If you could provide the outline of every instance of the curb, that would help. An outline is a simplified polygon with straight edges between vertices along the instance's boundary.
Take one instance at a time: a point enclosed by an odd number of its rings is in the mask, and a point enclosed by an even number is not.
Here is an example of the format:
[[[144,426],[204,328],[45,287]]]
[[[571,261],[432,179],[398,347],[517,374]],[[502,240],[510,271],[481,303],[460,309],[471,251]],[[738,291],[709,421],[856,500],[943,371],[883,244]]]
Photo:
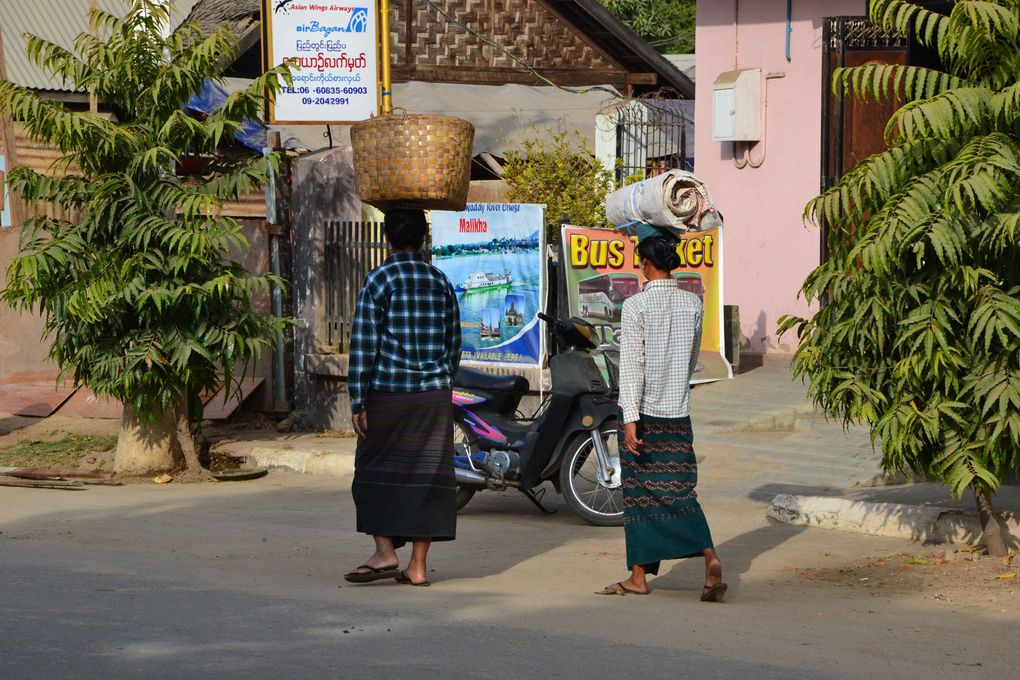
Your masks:
[[[730,420],[726,418],[712,417],[706,413],[704,408],[699,412],[695,405],[692,417],[695,423],[701,423],[705,434],[717,435],[749,432],[798,431],[797,424],[801,418],[813,416],[815,412],[814,407],[808,402],[795,406],[790,406],[756,414],[749,417]]]
[[[341,477],[348,477],[354,474],[354,453],[342,453],[326,451],[313,451],[256,447],[245,455],[251,465],[267,467],[284,468],[300,473]]]
[[[830,497],[783,495],[775,496],[765,513],[768,517],[784,523],[880,536],[901,538],[928,543],[977,544],[982,540],[981,528],[976,514],[950,508],[852,500]],[[1015,515],[1003,513],[1001,517],[1007,537],[1020,537],[1020,522]]]

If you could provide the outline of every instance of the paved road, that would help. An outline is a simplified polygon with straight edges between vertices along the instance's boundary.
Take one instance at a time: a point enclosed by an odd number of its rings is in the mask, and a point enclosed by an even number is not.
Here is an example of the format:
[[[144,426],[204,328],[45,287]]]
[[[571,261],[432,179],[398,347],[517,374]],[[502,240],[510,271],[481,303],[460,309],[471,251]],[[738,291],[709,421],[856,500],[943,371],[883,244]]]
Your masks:
[[[345,485],[337,480],[278,473],[256,482],[190,486],[139,485],[68,492],[0,488],[0,678],[568,678],[661,677],[782,679],[849,678],[959,678],[979,670],[983,679],[1016,677],[1016,614],[953,613],[905,592],[880,597],[854,590],[807,587],[790,574],[806,565],[838,564],[868,551],[890,552],[909,547],[895,541],[769,524],[763,519],[762,504],[743,497],[703,497],[731,588],[731,602],[715,606],[698,603],[701,566],[692,561],[677,563],[655,582],[651,597],[597,597],[592,592],[624,575],[622,531],[585,526],[565,511],[544,518],[517,494],[484,494],[472,501],[460,522],[459,541],[434,548],[434,587],[422,590],[390,583],[349,587],[340,576],[367,554],[368,540],[352,533],[353,509]]]

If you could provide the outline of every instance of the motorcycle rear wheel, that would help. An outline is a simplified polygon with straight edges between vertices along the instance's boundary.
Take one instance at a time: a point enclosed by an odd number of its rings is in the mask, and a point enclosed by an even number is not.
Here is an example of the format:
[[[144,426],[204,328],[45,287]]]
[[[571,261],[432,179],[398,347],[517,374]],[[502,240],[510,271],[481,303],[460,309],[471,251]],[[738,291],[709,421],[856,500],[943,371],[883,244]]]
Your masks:
[[[457,506],[457,510],[458,512],[468,504],[475,494],[477,490],[476,488],[458,485],[456,492]]]
[[[561,491],[570,508],[585,521],[596,526],[621,526],[624,521],[622,488],[610,489],[599,482],[596,475],[594,443],[591,433],[585,431],[569,442],[560,470],[560,483]],[[617,430],[615,426],[600,433],[611,456],[619,457],[618,448]]]

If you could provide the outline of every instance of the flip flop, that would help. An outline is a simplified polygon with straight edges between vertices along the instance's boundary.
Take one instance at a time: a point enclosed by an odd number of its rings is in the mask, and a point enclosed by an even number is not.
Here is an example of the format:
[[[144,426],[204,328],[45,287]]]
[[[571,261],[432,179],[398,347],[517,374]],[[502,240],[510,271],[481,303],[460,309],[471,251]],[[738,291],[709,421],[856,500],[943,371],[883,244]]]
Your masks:
[[[400,584],[418,587],[428,587],[432,585],[430,581],[426,580],[422,582],[414,582],[408,577],[404,571],[400,571],[397,575],[393,577],[396,582]]]
[[[630,589],[623,585],[623,582],[619,582],[606,587],[601,591],[595,593],[599,595],[618,595],[622,596],[629,595],[648,595],[650,591],[638,591]]]
[[[710,586],[706,584],[704,587],[700,600],[704,602],[722,602],[728,587],[725,583],[720,582]]]
[[[374,568],[368,565],[361,565],[351,572],[347,573],[344,577],[346,581],[353,583],[367,583],[396,577],[400,573],[397,568],[398,565],[388,567]],[[361,569],[368,569],[369,571],[365,572],[357,571]]]

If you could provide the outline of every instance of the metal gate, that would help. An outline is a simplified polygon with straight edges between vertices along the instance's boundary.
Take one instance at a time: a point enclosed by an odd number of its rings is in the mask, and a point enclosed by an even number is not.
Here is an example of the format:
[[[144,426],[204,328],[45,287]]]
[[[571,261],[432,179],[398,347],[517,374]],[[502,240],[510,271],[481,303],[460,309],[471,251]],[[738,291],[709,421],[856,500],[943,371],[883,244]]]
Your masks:
[[[385,237],[383,221],[327,221],[325,227],[324,252],[326,344],[329,348],[338,353],[348,353],[350,346],[350,338],[359,294],[365,278],[370,271],[383,263],[390,251]],[[430,228],[423,247],[423,254],[426,261],[431,263],[431,230]]]
[[[871,63],[892,64],[910,64],[909,52],[911,46],[906,38],[885,31],[872,23],[865,17],[843,17],[826,17],[823,29],[822,137],[821,190],[829,189],[851,168],[863,158],[884,149],[883,134],[887,121],[899,106],[898,102],[877,103],[855,101],[846,97],[836,97],[832,92],[832,77],[837,68]],[[820,260],[825,261],[828,256],[828,229],[823,223],[820,246]]]
[[[685,109],[691,102],[677,99],[648,98],[633,100],[618,108],[612,115],[616,128],[616,155],[620,160],[616,173],[616,181],[620,182],[629,177],[638,176],[642,179],[660,174],[670,169],[692,169],[688,156],[688,126],[693,125]]]
[[[359,293],[366,275],[386,258],[388,252],[382,222],[330,221],[326,223],[324,250],[325,266],[325,315],[326,341],[329,347],[339,353],[349,352],[351,332]]]

